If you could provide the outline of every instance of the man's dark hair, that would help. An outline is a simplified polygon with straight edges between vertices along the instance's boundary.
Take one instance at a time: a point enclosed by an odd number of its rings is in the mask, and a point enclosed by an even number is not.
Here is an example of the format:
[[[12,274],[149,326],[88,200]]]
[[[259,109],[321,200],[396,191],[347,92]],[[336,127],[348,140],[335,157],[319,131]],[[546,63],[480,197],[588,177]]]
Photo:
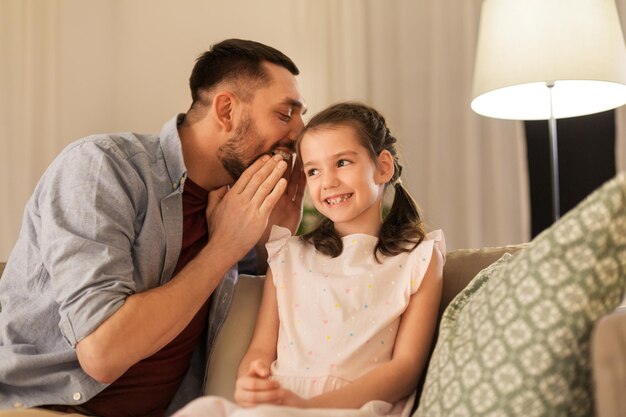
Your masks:
[[[189,82],[193,101],[192,106],[199,101],[206,105],[211,103],[202,101],[206,100],[201,93],[209,90],[223,81],[236,81],[246,88],[238,92],[243,100],[247,100],[255,89],[270,82],[270,78],[262,64],[268,62],[284,67],[294,75],[298,75],[299,71],[293,61],[281,52],[274,48],[254,41],[237,39],[228,39],[213,45],[198,58],[191,74]]]

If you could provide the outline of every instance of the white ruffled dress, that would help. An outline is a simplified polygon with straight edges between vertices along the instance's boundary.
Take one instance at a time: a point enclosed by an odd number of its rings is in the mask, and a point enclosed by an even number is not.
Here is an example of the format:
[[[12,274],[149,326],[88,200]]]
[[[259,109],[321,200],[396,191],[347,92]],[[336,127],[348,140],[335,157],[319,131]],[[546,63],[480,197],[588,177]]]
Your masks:
[[[302,397],[309,398],[340,388],[391,359],[401,316],[407,307],[411,296],[418,290],[429,264],[435,242],[444,240],[442,230],[431,232],[413,251],[390,257],[380,256],[382,263],[378,263],[373,256],[378,237],[364,234],[356,234],[343,237],[343,253],[334,259],[316,251],[313,245],[291,235],[288,229],[274,226],[267,247],[270,265],[276,289],[280,322],[276,361],[271,366],[272,378]],[[178,413],[177,417],[190,416],[329,416],[409,416],[414,399],[413,395],[394,404],[374,400],[358,410],[308,410],[277,406],[265,406],[242,410],[232,403],[212,397],[206,397],[195,401]],[[197,407],[199,412],[191,413],[194,403],[204,402],[204,407]]]

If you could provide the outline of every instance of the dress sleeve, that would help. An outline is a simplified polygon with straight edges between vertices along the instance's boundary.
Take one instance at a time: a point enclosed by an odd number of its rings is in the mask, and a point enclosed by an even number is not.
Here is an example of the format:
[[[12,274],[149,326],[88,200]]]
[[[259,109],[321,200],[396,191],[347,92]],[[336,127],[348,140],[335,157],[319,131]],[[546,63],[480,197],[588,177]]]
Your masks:
[[[266,244],[266,248],[268,255],[268,263],[271,264],[273,260],[277,258],[284,249],[288,241],[291,236],[291,233],[289,229],[280,226],[274,225],[271,230],[269,239]]]
[[[445,263],[445,255],[446,251],[445,246],[445,237],[443,231],[440,229],[427,233],[424,239],[413,252],[413,264],[411,280],[411,294],[414,294],[419,288],[430,263],[435,245],[437,245],[443,256]]]

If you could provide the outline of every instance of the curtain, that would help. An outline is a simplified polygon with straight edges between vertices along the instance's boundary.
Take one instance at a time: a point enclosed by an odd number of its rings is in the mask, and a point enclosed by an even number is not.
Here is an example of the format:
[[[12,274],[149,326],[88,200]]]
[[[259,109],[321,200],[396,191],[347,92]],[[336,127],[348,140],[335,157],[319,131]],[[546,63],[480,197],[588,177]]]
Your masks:
[[[400,142],[400,150],[405,167],[403,180],[421,208],[428,227],[445,229],[449,248],[476,247],[524,242],[529,239],[529,202],[522,122],[488,119],[474,114],[470,108],[474,53],[480,13],[480,0],[462,1],[449,0],[339,1],[300,2],[299,16],[304,33],[314,34],[304,38],[304,50],[315,50],[317,63],[313,71],[324,90],[319,98],[325,103],[351,99],[365,101],[383,112]]]
[[[0,55],[3,61],[0,70],[0,260],[6,260],[17,236],[25,203],[32,192],[37,180],[49,162],[49,156],[59,151],[57,103],[59,86],[58,81],[58,10],[59,2],[55,0],[44,1],[22,0],[0,0]]]
[[[470,110],[473,64],[481,1],[435,0],[234,0],[227,2],[148,0],[0,0],[0,132],[0,260],[6,260],[19,231],[23,208],[46,167],[65,145],[86,134],[122,130],[158,131],[167,118],[186,109],[189,103],[186,82],[195,58],[212,43],[228,37],[252,38],[276,47],[291,56],[301,69],[300,86],[312,114],[338,100],[359,100],[371,104],[385,114],[399,142],[404,169],[403,180],[421,208],[428,227],[444,229],[449,249],[525,242],[529,239],[529,200],[522,123],[485,118]],[[618,109],[618,169],[626,169],[626,114]],[[617,0],[620,12],[626,11],[626,0]]]

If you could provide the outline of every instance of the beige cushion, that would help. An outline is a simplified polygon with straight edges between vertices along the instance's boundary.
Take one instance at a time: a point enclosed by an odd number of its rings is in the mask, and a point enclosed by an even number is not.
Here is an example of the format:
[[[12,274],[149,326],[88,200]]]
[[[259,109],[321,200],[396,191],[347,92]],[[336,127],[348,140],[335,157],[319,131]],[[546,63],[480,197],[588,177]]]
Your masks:
[[[233,401],[233,397],[238,367],[241,360],[247,349],[252,336],[263,290],[263,276],[240,275],[229,314],[221,329],[212,352],[207,373],[207,381],[205,393],[209,395],[216,395]]]
[[[593,193],[565,216],[531,242],[526,249],[515,256],[504,257],[480,273],[448,306],[441,321],[438,340],[429,366],[417,416],[544,416],[551,415],[588,416],[593,414],[593,402],[589,351],[591,327],[596,320],[614,310],[622,300],[626,279],[623,268],[626,263],[626,175],[620,175]]]

